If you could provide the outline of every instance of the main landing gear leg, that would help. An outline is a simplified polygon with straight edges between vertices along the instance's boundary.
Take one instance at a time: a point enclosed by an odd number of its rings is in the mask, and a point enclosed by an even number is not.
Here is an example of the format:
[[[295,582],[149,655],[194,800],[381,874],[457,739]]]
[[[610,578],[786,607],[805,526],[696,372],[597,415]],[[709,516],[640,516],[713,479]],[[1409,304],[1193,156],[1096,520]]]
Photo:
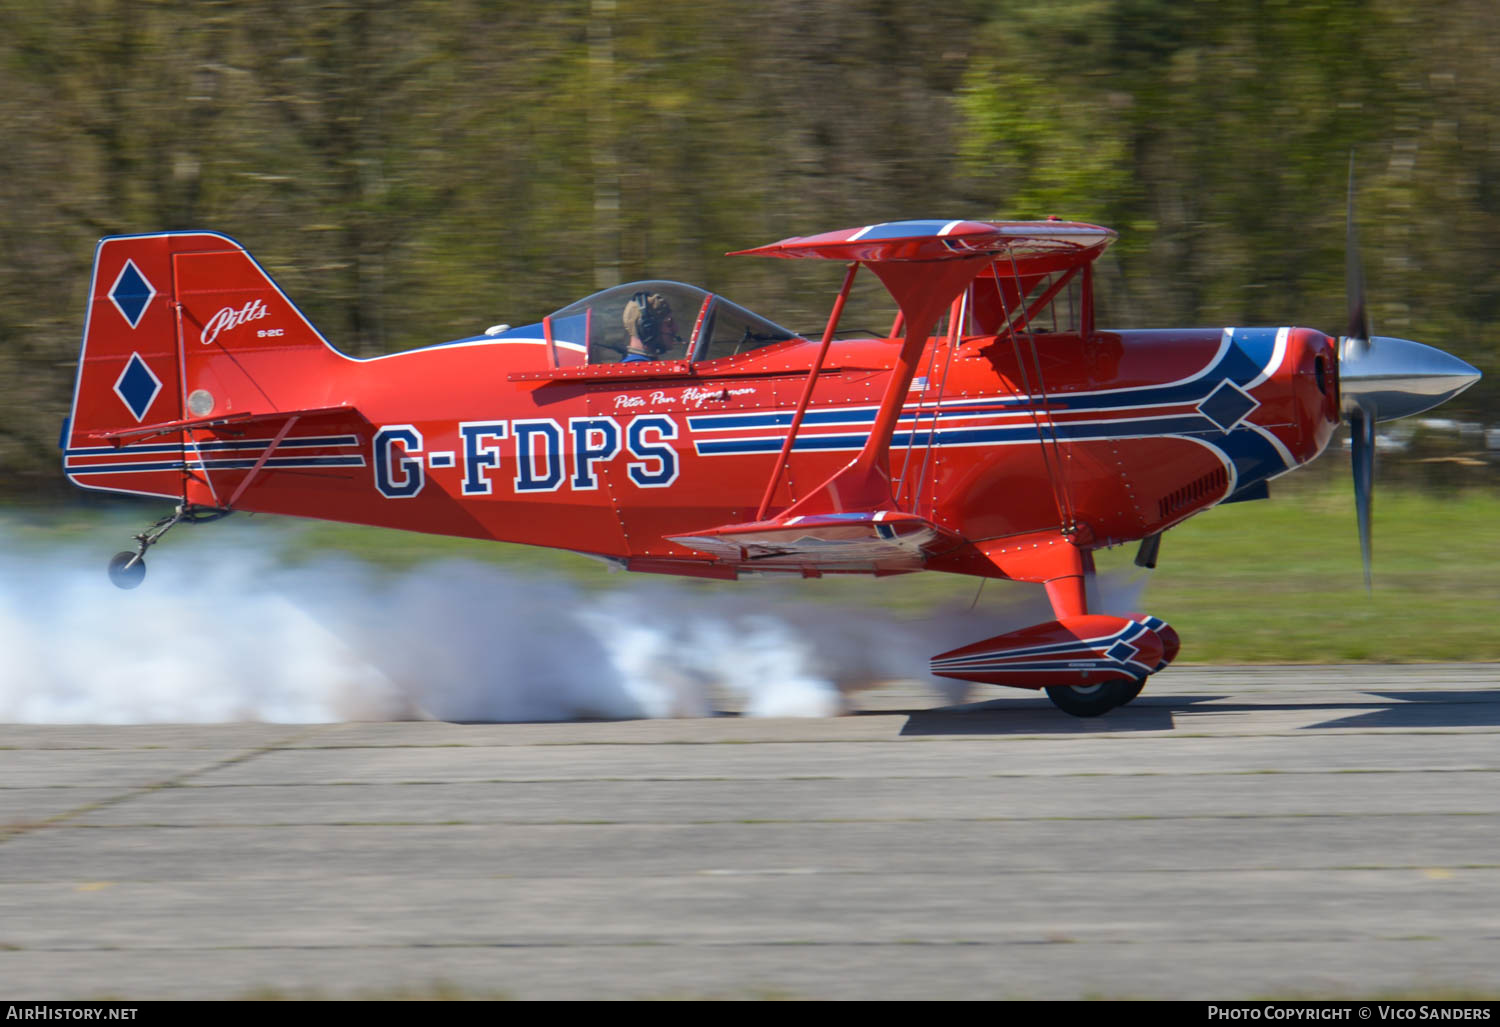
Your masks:
[[[136,546],[135,552],[123,551],[115,555],[108,564],[108,575],[111,582],[120,589],[133,589],[139,586],[144,579],[146,570],[144,556],[147,549],[158,542],[174,526],[180,522],[199,523],[220,519],[233,511],[180,504],[173,513],[158,520],[143,532],[133,536]]]
[[[1031,689],[1045,689],[1052,702],[1072,716],[1096,717],[1137,698],[1147,677],[1163,669],[1178,654],[1177,634],[1160,618],[1142,614],[1102,614],[1089,612],[1089,593],[1095,571],[1091,554],[1069,538],[1041,534],[992,541],[980,549],[1003,578],[1044,584],[1056,619],[992,637],[934,656],[930,662],[931,673],[941,677]]]
[[[1081,686],[1047,686],[1045,690],[1050,700],[1063,711],[1077,717],[1096,717],[1128,703],[1140,694],[1146,679],[1144,675],[1136,679],[1116,680]],[[1088,614],[1087,587],[1094,577],[1095,571],[1092,553],[1069,547],[1073,572],[1046,580],[1045,587],[1056,617],[1060,620],[1070,617],[1081,617]]]

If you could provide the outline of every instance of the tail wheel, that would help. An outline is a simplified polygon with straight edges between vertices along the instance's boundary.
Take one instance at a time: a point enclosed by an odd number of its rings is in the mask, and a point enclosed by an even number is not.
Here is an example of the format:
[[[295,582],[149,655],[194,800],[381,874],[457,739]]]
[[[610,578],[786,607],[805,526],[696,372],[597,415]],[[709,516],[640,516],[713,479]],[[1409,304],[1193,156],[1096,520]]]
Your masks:
[[[108,575],[111,582],[117,587],[123,589],[134,589],[140,585],[145,576],[146,566],[140,553],[123,551],[116,554],[110,561],[108,567]]]
[[[143,532],[132,536],[138,547],[135,552],[123,551],[113,557],[108,566],[108,575],[111,582],[120,589],[134,589],[142,583],[146,569],[144,558],[147,549],[158,542],[177,523],[206,523],[229,515],[233,510],[198,506],[185,503],[178,506],[173,513],[161,518]]]
[[[1129,701],[1139,694],[1144,681],[1131,679],[1112,681],[1088,686],[1049,686],[1045,690],[1049,698],[1058,708],[1071,715],[1079,717],[1092,717],[1099,716]]]

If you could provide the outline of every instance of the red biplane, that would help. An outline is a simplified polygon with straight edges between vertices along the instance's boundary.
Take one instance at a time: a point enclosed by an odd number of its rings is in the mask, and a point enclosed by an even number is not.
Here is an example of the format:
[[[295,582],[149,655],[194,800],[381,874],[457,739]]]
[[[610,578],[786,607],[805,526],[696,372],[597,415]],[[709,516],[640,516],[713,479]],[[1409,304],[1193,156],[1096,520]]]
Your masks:
[[[1151,566],[1163,531],[1216,504],[1263,498],[1270,480],[1320,455],[1342,420],[1350,420],[1367,575],[1373,423],[1436,406],[1479,378],[1467,363],[1411,341],[1370,337],[1356,261],[1351,260],[1351,325],[1342,339],[1299,327],[1104,332],[1094,325],[1092,265],[1116,236],[1093,224],[1049,222],[901,221],[781,241],[744,254],[845,261],[848,271],[820,339],[806,338],[710,292],[676,282],[641,281],[596,293],[531,324],[374,359],[351,359],[336,351],[236,241],[204,231],[107,238],[99,242],[71,419],[64,433],[66,476],[81,487],[171,499],[178,506],[111,563],[111,579],[126,588],[142,581],[144,551],[174,524],[243,509],[568,549],[606,558],[629,570],[731,579],[746,571],[883,575],[930,570],[1043,584],[1056,619],[933,657],[933,673],[971,681],[1043,689],[1066,712],[1091,717],[1130,701],[1178,653],[1178,635],[1158,617],[1106,615],[1089,609],[1094,549],[1140,540],[1137,562]],[[839,337],[840,316],[859,268],[874,272],[900,309],[888,337]]]

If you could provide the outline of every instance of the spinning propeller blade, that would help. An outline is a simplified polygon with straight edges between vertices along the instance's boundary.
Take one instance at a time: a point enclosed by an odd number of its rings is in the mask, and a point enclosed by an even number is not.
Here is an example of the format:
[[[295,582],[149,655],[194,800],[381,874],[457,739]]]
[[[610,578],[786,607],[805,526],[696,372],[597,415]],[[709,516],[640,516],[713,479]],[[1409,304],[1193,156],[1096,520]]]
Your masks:
[[[1362,556],[1367,592],[1372,586],[1372,546],[1371,519],[1375,446],[1374,423],[1417,414],[1447,401],[1480,379],[1480,372],[1462,360],[1440,350],[1410,340],[1372,335],[1355,222],[1354,161],[1351,153],[1346,217],[1346,288],[1348,308],[1347,333],[1339,342],[1339,372],[1342,412],[1351,429],[1351,458]]]
[[[1346,335],[1340,347],[1341,381],[1345,368],[1369,356],[1371,327],[1366,298],[1364,273],[1358,246],[1355,216],[1355,163],[1352,151],[1349,163],[1346,202],[1346,276],[1347,324]],[[1358,527],[1365,583],[1367,594],[1372,593],[1372,546],[1371,523],[1374,460],[1374,411],[1366,409],[1356,401],[1345,409],[1351,432],[1351,459]]]
[[[1371,328],[1365,293],[1365,281],[1357,241],[1357,232],[1354,213],[1355,201],[1354,158],[1351,152],[1348,177],[1346,207],[1346,291],[1348,318],[1345,339],[1361,352],[1367,350],[1370,344]]]
[[[1374,418],[1357,406],[1348,415],[1351,434],[1351,458],[1361,552],[1367,593],[1372,591],[1372,550],[1371,519],[1374,463]]]

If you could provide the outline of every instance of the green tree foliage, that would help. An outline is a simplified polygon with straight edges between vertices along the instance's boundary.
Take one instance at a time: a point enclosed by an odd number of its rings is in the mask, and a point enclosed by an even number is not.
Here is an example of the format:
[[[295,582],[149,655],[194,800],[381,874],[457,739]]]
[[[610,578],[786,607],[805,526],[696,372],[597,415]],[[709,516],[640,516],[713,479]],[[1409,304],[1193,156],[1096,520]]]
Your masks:
[[[1350,152],[1357,154],[1359,219],[1377,331],[1432,341],[1477,363],[1490,378],[1455,404],[1454,413],[1500,421],[1500,359],[1487,331],[1499,308],[1500,69],[1491,52],[1500,10],[1484,0],[1218,0],[959,0],[932,10],[894,0],[584,0],[539,4],[487,0],[194,2],[163,0],[8,0],[0,15],[0,471],[12,491],[57,482],[56,431],[68,404],[93,244],[100,235],[186,227],[216,228],[244,241],[339,347],[362,356],[457,337],[498,321],[527,322],[606,283],[653,276],[692,279],[808,332],[818,329],[842,269],[722,258],[723,252],[792,235],[903,217],[1069,217],[1106,223],[1123,234],[1099,277],[1104,318],[1115,326],[1298,322],[1336,332],[1343,321],[1344,182]],[[888,305],[874,287],[855,295],[851,323],[881,330]]]

